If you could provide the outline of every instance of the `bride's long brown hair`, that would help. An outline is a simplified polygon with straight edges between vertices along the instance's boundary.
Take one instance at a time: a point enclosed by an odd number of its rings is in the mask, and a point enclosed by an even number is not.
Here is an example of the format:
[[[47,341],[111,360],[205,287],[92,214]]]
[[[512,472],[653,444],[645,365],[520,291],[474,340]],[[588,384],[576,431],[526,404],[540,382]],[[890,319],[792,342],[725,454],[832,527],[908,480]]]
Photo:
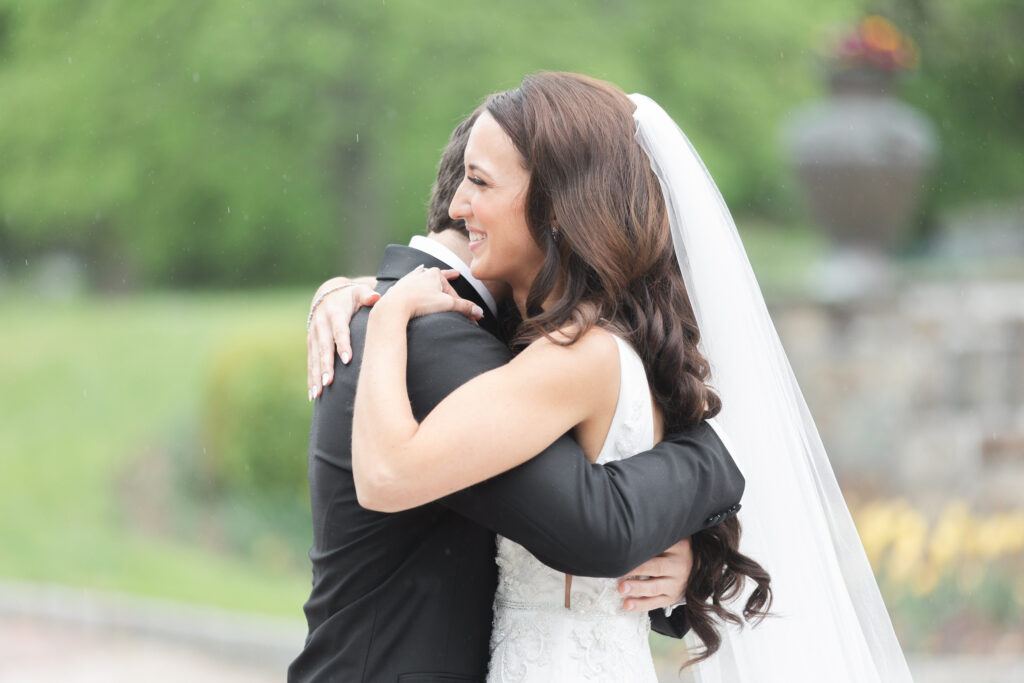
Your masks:
[[[527,296],[525,317],[512,343],[520,349],[542,335],[569,345],[601,321],[629,341],[642,358],[653,397],[664,416],[666,433],[687,428],[719,413],[721,400],[708,383],[711,369],[698,348],[700,334],[673,248],[665,204],[658,181],[644,152],[634,139],[633,104],[621,90],[608,83],[579,74],[544,72],[527,76],[518,88],[491,96],[483,106],[509,136],[531,176],[525,198],[526,221],[534,239],[546,253],[545,261]],[[709,657],[721,644],[717,621],[743,622],[722,604],[739,594],[748,578],[755,584],[742,610],[743,617],[755,622],[767,614],[771,601],[770,576],[759,564],[739,552],[740,526],[736,517],[692,536],[694,565],[686,592],[686,614],[689,626],[706,646],[689,664]],[[568,340],[554,332],[568,328],[576,330]],[[558,292],[557,300],[544,311],[540,305]]]

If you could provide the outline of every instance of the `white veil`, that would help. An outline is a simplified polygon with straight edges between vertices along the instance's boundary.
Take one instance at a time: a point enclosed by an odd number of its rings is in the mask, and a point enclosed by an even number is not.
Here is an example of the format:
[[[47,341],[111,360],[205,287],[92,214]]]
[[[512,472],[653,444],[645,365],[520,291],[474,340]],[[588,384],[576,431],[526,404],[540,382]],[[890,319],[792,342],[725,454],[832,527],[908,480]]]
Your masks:
[[[634,93],[636,137],[658,178],[667,204],[675,250],[702,337],[702,349],[711,366],[711,382],[724,403],[717,421],[747,482],[740,518],[744,529],[740,549],[771,573],[774,596],[773,615],[755,627],[724,629],[721,649],[693,671],[698,680],[709,682],[911,681],[910,674],[870,567],[815,426],[774,327],[728,208],[698,154],[672,119],[651,99]],[[731,608],[738,612],[743,603],[737,600]]]

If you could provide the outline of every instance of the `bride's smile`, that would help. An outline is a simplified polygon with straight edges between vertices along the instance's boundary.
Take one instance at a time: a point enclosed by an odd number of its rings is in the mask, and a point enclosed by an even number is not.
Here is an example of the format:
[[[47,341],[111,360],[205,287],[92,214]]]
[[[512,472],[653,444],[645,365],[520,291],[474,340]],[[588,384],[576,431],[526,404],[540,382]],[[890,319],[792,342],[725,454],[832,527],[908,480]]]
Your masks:
[[[470,228],[468,228],[469,239],[470,243],[470,249],[473,250],[475,246],[478,246],[480,242],[482,242],[487,239],[486,233]]]
[[[465,220],[473,259],[470,265],[474,276],[483,280],[503,280],[524,298],[544,262],[544,253],[536,242],[527,223],[524,201],[529,186],[530,176],[519,153],[508,136],[491,115],[485,112],[476,120],[469,137],[465,154],[465,177],[458,189],[449,208],[451,218]]]

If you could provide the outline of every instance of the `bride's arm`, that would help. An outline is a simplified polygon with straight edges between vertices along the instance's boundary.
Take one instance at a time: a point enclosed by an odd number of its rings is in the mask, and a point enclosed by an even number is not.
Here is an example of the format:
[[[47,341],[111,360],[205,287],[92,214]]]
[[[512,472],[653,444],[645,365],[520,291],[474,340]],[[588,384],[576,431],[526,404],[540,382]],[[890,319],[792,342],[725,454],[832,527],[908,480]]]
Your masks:
[[[337,277],[327,280],[317,289],[312,300],[307,321],[307,381],[309,400],[322,396],[323,388],[333,382],[335,346],[343,364],[348,364],[353,356],[349,334],[349,321],[361,306],[372,306],[380,295],[375,290],[376,278],[365,276],[355,278]]]
[[[589,333],[569,348],[539,339],[510,363],[475,377],[448,396],[419,424],[414,417],[406,387],[406,328],[409,319],[420,311],[411,309],[410,300],[400,291],[400,282],[374,306],[369,317],[363,362],[355,401],[352,444],[353,472],[360,503],[371,510],[394,511],[412,508],[489,478],[528,460],[593,413],[607,392],[609,378],[617,376],[617,364],[611,362],[617,352],[611,338]]]

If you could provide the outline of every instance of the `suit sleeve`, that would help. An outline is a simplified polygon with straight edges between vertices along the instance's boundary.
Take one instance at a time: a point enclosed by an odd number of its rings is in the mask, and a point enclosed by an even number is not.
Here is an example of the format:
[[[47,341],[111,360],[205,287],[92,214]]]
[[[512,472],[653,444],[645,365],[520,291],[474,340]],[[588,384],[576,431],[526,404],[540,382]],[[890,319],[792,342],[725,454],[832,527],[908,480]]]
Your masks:
[[[557,570],[581,576],[618,577],[681,540],[736,513],[745,482],[727,450],[710,426],[702,423],[685,432],[669,436],[651,450],[607,465],[591,465],[574,439],[565,435],[536,457],[515,469],[442,499],[442,504],[529,549],[538,559]],[[416,419],[421,419],[450,392],[473,377],[510,360],[509,352],[500,342],[456,314],[440,314],[414,320],[409,332],[408,386]]]
[[[445,498],[438,502],[485,527],[520,544],[553,569],[578,576],[617,578],[684,538],[736,514],[745,482],[729,453],[712,428],[703,423],[683,433],[672,435],[649,451],[606,465],[591,465],[576,442],[567,435],[521,466]],[[413,320],[409,329],[407,384],[414,415],[420,421],[449,393],[473,377],[508,362],[510,354],[504,345],[457,314],[438,314]],[[654,631],[678,639],[688,630],[684,610],[675,610],[670,618],[658,609],[650,612]]]

